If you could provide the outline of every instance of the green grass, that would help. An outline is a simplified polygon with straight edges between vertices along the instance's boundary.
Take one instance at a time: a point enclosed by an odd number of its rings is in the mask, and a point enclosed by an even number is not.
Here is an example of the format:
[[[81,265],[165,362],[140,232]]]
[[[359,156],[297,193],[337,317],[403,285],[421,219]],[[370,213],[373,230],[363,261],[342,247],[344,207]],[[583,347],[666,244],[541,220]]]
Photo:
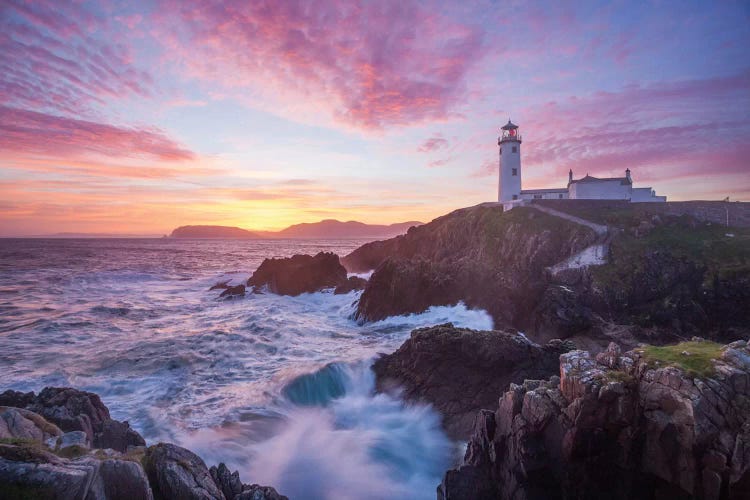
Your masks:
[[[606,372],[604,376],[608,382],[621,382],[627,385],[634,381],[634,377],[625,372],[621,370],[611,370]]]
[[[41,444],[37,440],[29,438],[22,438],[13,437],[9,438],[0,438],[0,444],[5,444],[15,446],[38,446]]]
[[[714,371],[712,360],[719,358],[721,354],[722,345],[714,342],[706,341],[690,341],[668,346],[647,346],[642,349],[644,358],[652,367],[658,362],[660,366],[674,366],[681,369],[692,377],[703,378],[711,376]],[[682,354],[688,352],[689,355]]]

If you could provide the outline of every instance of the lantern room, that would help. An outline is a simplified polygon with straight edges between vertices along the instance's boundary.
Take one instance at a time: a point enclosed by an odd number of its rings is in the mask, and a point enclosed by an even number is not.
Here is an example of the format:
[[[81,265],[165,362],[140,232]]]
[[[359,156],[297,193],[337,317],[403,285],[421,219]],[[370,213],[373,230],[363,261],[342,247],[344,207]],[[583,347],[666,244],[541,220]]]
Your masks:
[[[511,122],[509,118],[508,123],[501,128],[501,135],[498,141],[498,144],[509,141],[521,142],[521,136],[519,132],[519,127]]]

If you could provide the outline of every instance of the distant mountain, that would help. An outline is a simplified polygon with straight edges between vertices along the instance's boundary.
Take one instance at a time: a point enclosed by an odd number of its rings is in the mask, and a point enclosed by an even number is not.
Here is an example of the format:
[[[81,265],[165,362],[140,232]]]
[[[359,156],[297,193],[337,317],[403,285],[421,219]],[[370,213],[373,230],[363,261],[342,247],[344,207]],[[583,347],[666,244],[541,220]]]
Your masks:
[[[305,223],[293,225],[281,231],[248,231],[237,227],[202,225],[181,226],[171,233],[172,238],[226,238],[239,239],[243,238],[296,239],[336,239],[359,238],[391,238],[404,233],[412,226],[422,225],[421,222],[414,221],[385,225],[374,225],[353,221],[342,222],[330,219],[314,223]]]
[[[244,239],[261,238],[258,234],[236,227],[209,225],[189,225],[179,227],[172,231],[170,237],[177,238],[213,238],[236,239]]]
[[[320,239],[359,238],[390,238],[405,233],[412,226],[422,225],[422,222],[412,221],[387,225],[374,225],[353,221],[342,222],[337,220],[329,219],[318,222],[297,224],[275,233],[275,238]]]

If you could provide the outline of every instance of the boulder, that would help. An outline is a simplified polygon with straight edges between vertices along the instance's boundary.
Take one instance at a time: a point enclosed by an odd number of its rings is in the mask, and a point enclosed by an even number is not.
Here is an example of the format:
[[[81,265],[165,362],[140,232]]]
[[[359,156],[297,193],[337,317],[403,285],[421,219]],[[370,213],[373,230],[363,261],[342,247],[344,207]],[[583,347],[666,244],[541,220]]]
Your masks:
[[[295,255],[289,258],[277,258],[265,259],[258,268],[248,280],[247,285],[257,288],[267,286],[269,291],[282,295],[296,295],[318,291],[325,288],[332,288],[344,284],[347,280],[346,269],[340,264],[338,256],[332,253],[321,252],[314,256],[306,255]]]
[[[221,463],[217,466],[212,466],[209,470],[211,476],[217,486],[222,492],[227,500],[289,500],[286,496],[280,495],[274,488],[255,484],[250,485],[241,483],[238,471],[232,472],[227,468],[225,464]]]
[[[444,427],[450,436],[457,439],[465,439],[470,435],[477,410],[495,405],[499,394],[503,393],[511,383],[521,383],[528,378],[546,377],[555,374],[558,370],[560,354],[573,347],[560,341],[554,341],[544,346],[537,345],[518,333],[507,331],[479,331],[454,327],[451,323],[433,327],[414,330],[408,340],[394,353],[380,357],[373,365],[379,391],[396,387],[403,391],[403,396],[407,399],[431,403],[442,416]]]
[[[243,485],[237,471],[231,472],[224,463],[221,463],[217,466],[212,466],[209,470],[211,477],[216,485],[222,492],[226,499],[233,499],[242,492]]]
[[[111,448],[121,452],[127,451],[128,446],[144,446],[145,442],[141,435],[130,427],[128,423],[111,419],[108,409],[96,394],[71,388],[62,388],[46,387],[37,396],[33,392],[24,393],[8,390],[0,395],[0,402],[36,413],[66,432],[81,431],[86,434],[88,445],[98,448]]]
[[[4,407],[0,407],[0,438],[29,440],[43,443],[51,439],[55,440],[62,435],[62,431],[56,426],[52,424],[36,413],[20,408]]]
[[[89,448],[91,443],[89,442],[88,437],[84,431],[72,431],[62,434],[57,441],[57,449],[62,450],[72,447]]]
[[[122,452],[126,452],[130,446],[145,446],[145,440],[139,433],[130,427],[127,421],[122,422],[111,419],[106,419],[101,423],[100,430],[95,436],[94,446],[103,449],[110,448]]]
[[[190,500],[224,500],[224,495],[214,482],[210,473],[204,462],[197,455],[186,449],[172,444],[160,443],[148,448],[144,457],[145,470],[156,497]]]
[[[240,297],[245,295],[246,288],[244,284],[240,284],[235,286],[228,286],[220,295],[220,297],[225,298],[229,298]]]
[[[145,472],[140,463],[129,460],[115,459],[98,460],[98,470],[91,487],[87,500],[99,499],[114,500],[153,500],[154,497]],[[92,462],[97,459],[88,459]]]
[[[47,387],[41,391],[27,408],[41,415],[58,426],[65,432],[81,430],[86,433],[90,442],[94,442],[94,432],[100,430],[103,421],[110,418],[109,411],[97,394],[70,388],[63,388]]]
[[[461,294],[449,267],[422,259],[403,260],[395,259],[386,259],[375,271],[367,284],[359,301],[355,317],[362,321],[377,321],[390,316],[423,312],[431,306],[456,304],[461,298]]]
[[[367,283],[366,279],[355,276],[352,276],[347,279],[347,281],[337,286],[334,291],[334,294],[345,294],[357,290],[362,290],[366,287]]]
[[[659,498],[734,499],[747,498],[750,484],[750,453],[747,446],[750,427],[750,351],[744,340],[724,347],[719,358],[714,360],[710,375],[698,377],[673,366],[658,366],[646,360],[638,349],[621,355],[615,344],[595,358],[585,351],[571,351],[560,356],[560,376],[511,386],[500,399],[495,411],[484,411],[479,414],[461,466],[447,473],[438,490],[438,499],[501,499],[530,500],[554,498]]]

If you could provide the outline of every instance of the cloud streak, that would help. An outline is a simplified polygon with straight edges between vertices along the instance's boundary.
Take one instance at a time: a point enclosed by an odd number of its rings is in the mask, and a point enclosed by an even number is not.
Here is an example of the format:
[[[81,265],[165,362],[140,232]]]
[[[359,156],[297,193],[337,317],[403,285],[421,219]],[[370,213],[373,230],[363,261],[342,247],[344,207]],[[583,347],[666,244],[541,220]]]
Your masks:
[[[484,34],[481,29],[452,20],[435,4],[387,0],[376,2],[351,2],[340,0],[285,2],[224,2],[220,4],[167,1],[160,6],[163,19],[176,17],[181,22],[167,24],[173,29],[162,32],[161,39],[170,49],[178,52],[190,73],[205,81],[212,81],[228,88],[254,88],[256,93],[273,95],[278,99],[292,97],[329,112],[339,121],[364,129],[378,129],[392,125],[405,125],[448,118],[465,98],[465,80],[469,70],[481,57]]]
[[[170,162],[194,159],[196,155],[166,136],[162,131],[155,129],[124,128],[111,125],[62,117],[4,106],[0,106],[0,151],[62,157],[76,157],[92,153],[112,157],[150,158]]]

